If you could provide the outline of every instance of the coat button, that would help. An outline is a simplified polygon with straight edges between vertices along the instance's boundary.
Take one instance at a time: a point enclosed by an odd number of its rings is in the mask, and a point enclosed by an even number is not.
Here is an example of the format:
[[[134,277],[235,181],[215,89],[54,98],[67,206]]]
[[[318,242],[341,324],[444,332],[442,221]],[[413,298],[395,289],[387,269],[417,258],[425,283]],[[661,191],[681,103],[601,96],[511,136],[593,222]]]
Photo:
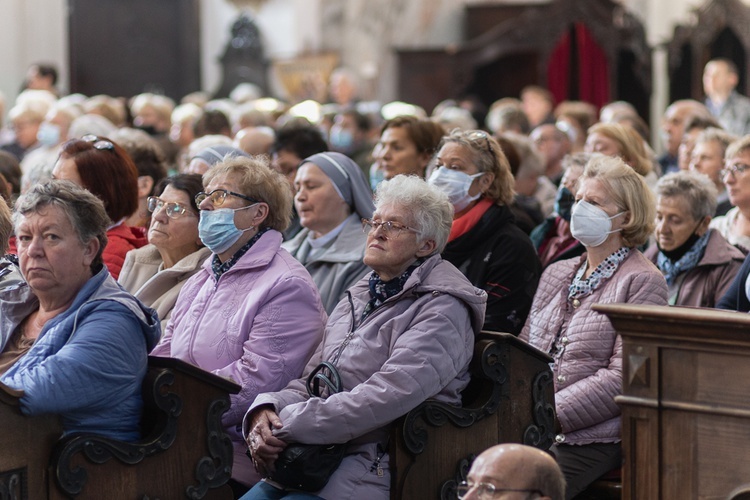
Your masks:
[[[558,375],[557,380],[560,384],[561,383],[565,382],[566,378],[564,375]]]
[[[433,291],[432,294],[433,297],[436,297],[440,295],[440,292],[437,291]]]
[[[563,345],[567,345],[567,344],[569,341],[567,337],[565,336],[563,336],[561,340],[561,341]]]
[[[579,300],[578,299],[574,299],[572,302],[572,304],[574,308],[578,308],[580,305],[581,304]]]
[[[555,439],[556,443],[561,444],[565,442],[565,436],[562,434],[557,434],[555,437]]]

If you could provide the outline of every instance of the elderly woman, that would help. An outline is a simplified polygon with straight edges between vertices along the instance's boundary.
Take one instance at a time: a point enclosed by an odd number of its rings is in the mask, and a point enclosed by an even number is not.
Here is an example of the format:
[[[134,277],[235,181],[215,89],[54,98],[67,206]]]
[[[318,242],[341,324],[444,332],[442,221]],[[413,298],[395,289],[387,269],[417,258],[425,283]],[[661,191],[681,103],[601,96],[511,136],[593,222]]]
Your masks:
[[[428,164],[438,147],[444,132],[441,126],[429,120],[417,118],[413,116],[398,116],[385,122],[381,128],[380,139],[374,150],[375,168],[383,173],[385,179],[390,179],[399,174],[415,175],[423,177]]]
[[[461,391],[469,381],[467,371],[476,335],[482,328],[486,294],[474,288],[458,270],[439,256],[451,227],[452,209],[445,195],[414,176],[399,176],[378,186],[374,218],[363,222],[368,235],[364,261],[374,271],[352,287],[330,316],[323,341],[306,366],[304,375],[279,392],[259,395],[245,418],[244,428],[254,461],[261,472],[272,473],[277,456],[287,443],[300,442],[317,444],[348,443],[346,456],[325,487],[314,494],[323,498],[388,499],[391,480],[388,465],[388,444],[389,424],[428,398],[459,404]],[[305,389],[305,377],[323,361],[332,362],[340,374],[343,391],[324,398],[310,399]],[[258,484],[243,499],[282,498],[286,493],[271,481]],[[288,496],[297,499],[298,491]]]
[[[509,206],[513,200],[513,179],[507,159],[494,138],[481,131],[454,131],[444,139],[436,158],[436,167],[428,182],[446,193],[455,211],[454,218],[447,245],[442,253],[443,258],[461,270],[473,285],[487,291],[488,299],[484,328],[492,330],[518,334],[526,320],[541,271],[539,259],[529,237],[517,227]]]
[[[73,139],[63,144],[59,158],[53,170],[54,179],[69,180],[85,188],[103,201],[107,214],[112,222],[107,231],[108,244],[104,250],[103,260],[112,276],[117,279],[128,251],[144,246],[147,242],[142,228],[129,227],[125,221],[138,209],[138,170],[124,149],[107,138],[87,134],[80,139]]]
[[[732,245],[715,229],[709,229],[709,224],[716,209],[716,189],[710,179],[702,174],[681,171],[661,177],[656,186],[657,201],[656,210],[656,245],[649,248],[644,254],[664,273],[669,289],[669,305],[713,308],[726,292],[740,268],[744,259],[742,252]]]
[[[147,367],[147,353],[158,341],[160,329],[156,314],[120,288],[103,265],[102,252],[107,242],[106,229],[110,222],[103,205],[94,195],[70,182],[53,181],[47,184],[37,185],[19,199],[15,207],[14,221],[18,244],[20,268],[27,284],[19,288],[0,292],[0,337],[2,341],[1,370],[5,372],[0,382],[25,392],[20,401],[22,412],[27,415],[54,413],[60,414],[65,433],[94,432],[119,440],[135,440],[140,437],[139,426],[142,405],[141,386]]]
[[[203,178],[204,190],[195,197],[201,212],[197,235],[212,253],[195,275],[189,279],[179,294],[164,336],[152,354],[180,358],[215,374],[235,380],[243,388],[239,394],[231,396],[231,407],[223,417],[223,423],[235,445],[233,486],[239,493],[259,480],[245,454],[246,448],[239,426],[245,413],[258,394],[282,389],[291,380],[299,376],[321,338],[326,317],[317,289],[307,270],[281,247],[282,233],[288,223],[292,202],[288,182],[262,159],[240,157],[226,160],[209,170]]]
[[[720,172],[721,177],[727,189],[729,200],[733,206],[724,216],[715,217],[711,222],[710,227],[716,229],[732,244],[738,247],[746,254],[750,251],[750,134],[730,144],[726,149],[724,167]]]
[[[374,208],[370,187],[362,171],[354,161],[341,153],[327,152],[313,155],[305,159],[298,168],[295,181],[295,207],[304,229],[291,240],[281,245],[306,267],[318,287],[326,312],[330,313],[343,296],[347,289],[366,274],[367,267],[363,262],[366,237],[361,230],[361,219],[371,219]]]
[[[203,189],[201,176],[192,174],[178,174],[162,181],[155,191],[155,196],[148,198],[148,210],[153,213],[148,233],[149,245],[128,252],[118,281],[126,289],[148,306],[156,309],[164,331],[180,291],[190,277],[199,271],[200,267],[212,252],[202,244],[198,234],[199,212],[195,200],[196,195]]]
[[[549,266],[542,275],[529,317],[520,337],[553,357],[556,412],[562,431],[552,449],[565,475],[568,486],[566,497],[570,499],[603,474],[621,466],[620,408],[613,399],[621,392],[622,368],[622,341],[605,315],[593,310],[593,304],[612,303],[667,305],[667,285],[660,271],[638,251],[637,247],[646,242],[654,227],[654,204],[653,195],[642,177],[620,159],[597,155],[590,160],[581,177],[571,217],[571,232],[587,249],[582,257],[557,262]]]

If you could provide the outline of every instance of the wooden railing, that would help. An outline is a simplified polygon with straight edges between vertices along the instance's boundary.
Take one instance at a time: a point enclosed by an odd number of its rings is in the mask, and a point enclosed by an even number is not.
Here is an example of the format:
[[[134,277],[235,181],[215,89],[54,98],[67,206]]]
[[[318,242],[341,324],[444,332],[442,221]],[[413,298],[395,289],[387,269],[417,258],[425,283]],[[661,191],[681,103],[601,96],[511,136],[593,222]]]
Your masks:
[[[623,394],[616,399],[622,407],[624,467],[623,474],[623,499],[723,499],[738,498],[750,489],[750,331],[750,314],[724,311],[671,307],[624,305],[601,305],[593,307],[608,316],[623,339]]]

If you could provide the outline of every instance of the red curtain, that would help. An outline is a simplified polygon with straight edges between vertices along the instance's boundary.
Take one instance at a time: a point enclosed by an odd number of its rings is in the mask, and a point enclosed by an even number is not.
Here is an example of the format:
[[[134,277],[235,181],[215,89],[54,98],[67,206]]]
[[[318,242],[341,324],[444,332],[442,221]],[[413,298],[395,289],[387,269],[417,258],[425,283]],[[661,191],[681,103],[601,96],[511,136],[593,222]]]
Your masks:
[[[575,23],[572,30],[565,33],[560,39],[551,54],[548,66],[548,87],[557,102],[575,97],[570,85],[577,85],[577,99],[591,103],[599,108],[610,101],[609,88],[609,74],[607,61],[605,53],[583,23]],[[577,73],[571,76],[571,68],[575,68]],[[571,31],[576,39],[571,41]]]

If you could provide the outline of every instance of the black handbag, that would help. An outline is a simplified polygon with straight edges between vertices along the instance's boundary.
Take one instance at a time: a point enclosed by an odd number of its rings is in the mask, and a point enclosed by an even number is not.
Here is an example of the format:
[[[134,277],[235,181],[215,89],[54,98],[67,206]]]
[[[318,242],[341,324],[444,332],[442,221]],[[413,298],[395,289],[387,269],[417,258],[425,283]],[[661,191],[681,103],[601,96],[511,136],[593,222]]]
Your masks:
[[[288,445],[279,455],[275,463],[275,472],[270,475],[270,479],[279,484],[288,488],[311,492],[316,492],[322,489],[328,482],[331,476],[340,465],[345,454],[346,444],[316,445],[294,443]],[[306,382],[307,390],[310,397],[324,397],[323,392],[327,389],[328,395],[340,392],[342,388],[340,376],[335,366],[329,362],[322,362],[309,375]]]

